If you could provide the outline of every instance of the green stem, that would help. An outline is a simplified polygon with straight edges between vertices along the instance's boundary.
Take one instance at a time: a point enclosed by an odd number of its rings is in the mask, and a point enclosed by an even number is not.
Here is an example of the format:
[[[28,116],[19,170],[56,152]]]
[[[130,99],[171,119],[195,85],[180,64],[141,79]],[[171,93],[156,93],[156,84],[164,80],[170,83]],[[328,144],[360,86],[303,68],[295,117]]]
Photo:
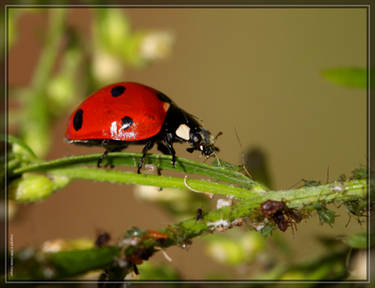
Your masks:
[[[239,199],[242,199],[259,196],[259,192],[249,190],[233,186],[202,180],[190,179],[166,176],[162,176],[145,174],[138,174],[130,172],[111,170],[106,170],[94,168],[84,168],[81,167],[77,168],[58,169],[50,171],[52,175],[63,176],[73,179],[84,179],[97,181],[118,183],[125,184],[135,184],[146,185],[169,188],[175,188],[183,190],[191,190],[196,192],[217,194],[227,196],[232,196]]]
[[[268,189],[239,172],[231,169],[209,165],[177,157],[176,168],[171,167],[171,156],[156,154],[148,154],[145,160],[145,165],[149,164],[153,164],[160,169],[165,169],[192,174],[207,176],[222,181],[240,185],[245,188],[251,189],[255,191],[264,191]],[[38,163],[22,167],[14,170],[11,174],[17,176],[27,172],[47,172],[53,169],[67,168],[73,165],[86,164],[96,164],[101,154],[92,154],[90,155],[85,155],[62,158],[48,162]],[[137,164],[142,155],[135,153],[130,153],[119,152],[115,153],[110,153],[107,159],[117,166],[122,165],[133,167],[137,167]]]
[[[125,256],[126,261],[142,256],[145,261],[160,249],[189,242],[193,238],[207,232],[211,232],[217,229],[231,229],[233,221],[242,218],[248,219],[248,223],[253,227],[265,225],[265,217],[260,211],[260,204],[267,200],[284,200],[290,208],[298,207],[297,212],[302,213],[314,209],[312,205],[316,203],[325,205],[334,201],[339,204],[348,200],[353,201],[366,198],[367,192],[367,180],[353,180],[341,183],[336,182],[324,185],[309,187],[305,187],[288,191],[271,191],[264,195],[238,201],[234,205],[211,211],[200,220],[192,218],[159,230],[169,238],[164,241],[145,236],[147,233],[139,230],[140,234],[136,236],[131,233],[126,233],[129,241],[135,238],[139,239],[135,245],[121,246],[115,246],[82,250],[63,251],[54,253],[42,253],[44,257],[36,256],[26,261],[18,260],[17,269],[12,280],[31,279],[41,280],[46,279],[45,275],[39,272],[49,267],[55,273],[47,279],[55,279],[74,276],[96,269],[107,269],[110,263],[117,263],[115,259]],[[133,269],[133,265],[125,265],[121,270],[121,275],[125,275]],[[37,259],[44,259],[43,261]]]

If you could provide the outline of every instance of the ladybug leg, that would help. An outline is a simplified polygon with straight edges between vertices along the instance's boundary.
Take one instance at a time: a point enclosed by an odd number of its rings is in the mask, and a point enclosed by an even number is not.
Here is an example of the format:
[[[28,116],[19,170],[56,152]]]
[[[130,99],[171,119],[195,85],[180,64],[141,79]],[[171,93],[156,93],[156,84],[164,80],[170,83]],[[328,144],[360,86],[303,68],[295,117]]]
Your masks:
[[[176,157],[176,153],[174,149],[173,144],[169,142],[166,143],[171,155],[172,155],[172,165],[174,169],[175,167]]]
[[[161,152],[166,155],[171,155],[171,153],[169,149],[164,143],[160,142],[158,142],[157,145],[157,149]]]
[[[140,174],[140,171],[143,165],[144,160],[148,150],[149,150],[153,147],[154,143],[154,141],[150,140],[152,141],[147,142],[142,151],[143,154],[141,158],[138,163],[138,166],[137,173]]]
[[[97,162],[97,167],[100,168],[101,166],[102,161],[108,156],[106,155],[110,152],[107,150],[105,150],[105,151],[99,158]]]
[[[99,159],[98,158],[97,167],[100,168],[101,166],[101,164],[106,157],[107,159],[108,153],[113,152],[119,152],[126,148],[129,145],[125,144],[127,145],[113,146],[106,146],[106,148],[105,152],[101,155]],[[105,166],[105,167],[110,166],[110,168],[114,168],[114,166],[111,162],[113,161],[108,161],[108,162]]]

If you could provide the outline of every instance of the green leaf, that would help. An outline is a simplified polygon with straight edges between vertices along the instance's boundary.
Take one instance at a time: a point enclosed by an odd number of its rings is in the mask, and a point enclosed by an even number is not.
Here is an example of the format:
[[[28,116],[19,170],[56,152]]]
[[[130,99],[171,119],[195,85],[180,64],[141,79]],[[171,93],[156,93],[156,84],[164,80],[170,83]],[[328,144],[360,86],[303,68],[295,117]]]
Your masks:
[[[39,161],[39,159],[35,154],[33,151],[26,143],[19,139],[13,136],[8,134],[7,137],[7,142],[12,144],[14,149],[15,148],[17,144],[20,149],[17,150],[21,150],[22,154],[26,154],[28,157],[30,159],[37,162]],[[3,140],[5,140],[5,136],[3,135],[1,135],[0,139]]]
[[[170,265],[164,264],[153,264],[149,262],[144,262],[142,265],[138,266],[139,274],[140,274],[138,279],[141,280],[177,280],[181,278],[178,272],[175,268]]]
[[[367,169],[365,168],[357,168],[352,171],[352,175],[351,179],[366,179],[367,177]]]
[[[91,270],[98,269],[110,264],[113,260],[114,256],[120,252],[120,247],[104,247],[102,248],[98,248],[79,250],[63,251],[55,253],[51,253],[48,257],[49,261],[58,269],[61,274],[65,276],[74,275],[80,274]]]
[[[367,247],[367,236],[368,236],[366,232],[364,232],[362,233],[354,234],[349,236],[344,240],[346,244],[347,244],[353,248],[362,249],[366,249]],[[370,246],[372,246],[375,242],[375,236],[374,234],[370,234]]]
[[[121,54],[124,48],[129,40],[130,32],[130,24],[127,17],[121,10],[117,9],[97,9],[95,14],[94,23],[94,43],[105,49],[106,51],[117,55]]]
[[[358,88],[367,88],[367,69],[365,68],[343,67],[341,68],[331,68],[323,70],[322,73],[323,77],[332,82],[339,85],[347,87]]]

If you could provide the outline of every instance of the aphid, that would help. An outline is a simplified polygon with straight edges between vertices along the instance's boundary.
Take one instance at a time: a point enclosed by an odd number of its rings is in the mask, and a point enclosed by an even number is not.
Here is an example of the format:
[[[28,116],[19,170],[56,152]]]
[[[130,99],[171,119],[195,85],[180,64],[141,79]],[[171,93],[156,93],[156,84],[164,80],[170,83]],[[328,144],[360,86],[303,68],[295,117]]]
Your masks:
[[[207,158],[213,155],[219,150],[214,144],[215,139],[208,130],[204,129],[194,117],[177,106],[173,101],[160,91],[144,85],[132,82],[122,82],[107,86],[94,93],[77,107],[78,108],[71,114],[65,136],[70,143],[86,145],[99,145],[104,147],[105,151],[97,162],[98,168],[109,152],[121,151],[129,145],[137,144],[144,145],[141,158],[138,163],[138,173],[140,173],[147,152],[156,144],[159,151],[165,154],[172,155],[172,163],[175,168],[176,156],[173,143],[187,143],[192,146],[186,149],[190,153],[196,150],[200,151]]]
[[[197,210],[196,217],[195,216],[196,221],[202,220],[203,218],[203,210],[202,208],[198,208]]]
[[[95,241],[95,246],[100,247],[104,246],[105,245],[109,242],[111,238],[109,233],[105,232],[104,233],[100,233],[97,237]]]
[[[317,213],[319,217],[320,222],[329,224],[331,227],[334,222],[335,222],[335,218],[336,216],[333,211],[329,210],[324,204],[320,203],[314,203],[313,206]]]
[[[236,226],[242,226],[242,225],[244,222],[243,218],[239,218],[234,220],[231,222],[231,225]]]
[[[159,240],[164,239],[162,240],[168,239],[168,236],[163,233],[153,230],[151,230],[147,232],[146,237],[147,238],[152,238],[156,240]]]
[[[288,222],[285,216],[282,211],[277,211],[272,217],[275,222],[277,225],[280,231],[285,232],[287,230],[288,226]]]
[[[348,179],[347,178],[345,174],[342,174],[338,177],[338,181],[340,182],[344,182]]]
[[[279,201],[267,200],[261,204],[261,212],[266,215],[270,216],[274,215],[277,211],[282,210],[284,210],[285,206],[285,204],[283,201]]]
[[[136,248],[131,255],[127,256],[127,260],[132,263],[136,265],[138,265],[142,264],[143,260],[147,260],[152,254],[152,251],[150,250],[146,250],[144,246],[142,245]]]
[[[302,179],[303,183],[304,181],[304,186],[306,187],[313,186],[317,186],[321,185],[321,182],[319,181],[314,180],[310,180]]]
[[[271,217],[280,230],[284,232],[286,231],[289,225],[291,225],[292,229],[297,229],[296,223],[301,222],[301,217],[294,209],[288,208],[284,201],[280,201],[268,200],[260,204],[262,205],[260,207],[262,213],[267,217]]]

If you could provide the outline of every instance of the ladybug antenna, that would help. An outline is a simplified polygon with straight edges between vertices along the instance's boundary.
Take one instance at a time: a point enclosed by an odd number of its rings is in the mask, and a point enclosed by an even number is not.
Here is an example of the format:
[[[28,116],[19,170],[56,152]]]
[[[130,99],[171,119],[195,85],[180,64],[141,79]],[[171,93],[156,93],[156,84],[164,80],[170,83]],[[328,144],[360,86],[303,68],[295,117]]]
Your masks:
[[[245,164],[245,156],[243,150],[241,141],[236,128],[234,126],[234,129],[236,136],[238,142],[240,147],[241,153],[241,157],[242,167],[245,172],[249,178],[253,179],[253,177],[249,171],[248,170]]]
[[[214,143],[216,141],[219,136],[223,135],[223,132],[219,131],[221,132],[218,132],[216,136],[214,138]]]

